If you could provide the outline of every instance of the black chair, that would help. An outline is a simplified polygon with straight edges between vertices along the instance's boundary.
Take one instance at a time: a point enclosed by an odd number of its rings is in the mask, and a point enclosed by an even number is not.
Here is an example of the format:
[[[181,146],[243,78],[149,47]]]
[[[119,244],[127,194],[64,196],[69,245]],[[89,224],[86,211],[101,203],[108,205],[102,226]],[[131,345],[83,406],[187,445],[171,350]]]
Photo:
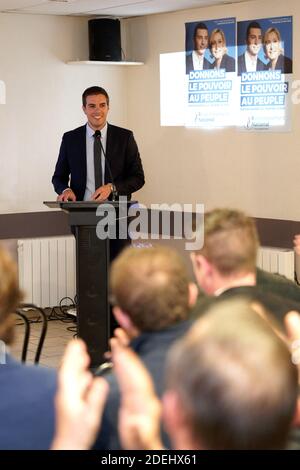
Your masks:
[[[47,317],[43,309],[33,304],[27,303],[23,303],[16,309],[15,313],[24,321],[25,331],[22,352],[22,356],[21,358],[22,362],[26,362],[27,353],[28,349],[30,333],[30,324],[31,322],[26,315],[27,312],[23,309],[32,309],[36,311],[39,315],[41,319],[42,323],[42,327],[34,359],[34,363],[38,365],[40,358],[41,354],[47,331],[48,325],[47,321]]]

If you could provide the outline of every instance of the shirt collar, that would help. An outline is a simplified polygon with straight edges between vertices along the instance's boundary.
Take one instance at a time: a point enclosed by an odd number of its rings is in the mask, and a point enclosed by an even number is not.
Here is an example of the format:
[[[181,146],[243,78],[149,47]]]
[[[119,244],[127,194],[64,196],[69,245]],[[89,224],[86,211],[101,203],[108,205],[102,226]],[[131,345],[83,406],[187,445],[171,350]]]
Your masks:
[[[86,125],[86,130],[88,137],[93,137],[94,133],[95,135],[95,130],[90,127],[88,123]],[[101,138],[106,138],[107,132],[108,124],[107,121],[105,125],[101,130]]]

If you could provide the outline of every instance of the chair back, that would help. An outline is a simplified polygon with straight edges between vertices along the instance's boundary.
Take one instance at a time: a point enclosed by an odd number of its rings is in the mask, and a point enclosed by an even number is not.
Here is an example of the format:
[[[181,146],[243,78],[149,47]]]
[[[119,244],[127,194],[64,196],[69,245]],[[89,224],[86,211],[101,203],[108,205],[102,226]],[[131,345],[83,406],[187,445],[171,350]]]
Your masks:
[[[23,303],[16,309],[15,314],[23,320],[25,329],[21,358],[22,362],[26,362],[27,355],[30,336],[31,329],[29,325],[33,322],[27,317],[27,309],[35,310],[38,314],[42,322],[42,326],[34,358],[34,363],[38,365],[40,358],[46,335],[48,326],[46,313],[42,308],[30,303]]]

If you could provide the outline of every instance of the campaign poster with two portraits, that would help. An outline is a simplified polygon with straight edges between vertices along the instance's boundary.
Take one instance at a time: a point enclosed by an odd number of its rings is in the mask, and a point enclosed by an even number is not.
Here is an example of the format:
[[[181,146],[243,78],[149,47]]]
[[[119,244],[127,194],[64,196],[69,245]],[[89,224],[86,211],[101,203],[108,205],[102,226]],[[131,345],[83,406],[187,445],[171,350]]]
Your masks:
[[[185,125],[189,127],[218,128],[233,126],[249,131],[289,131],[291,127],[290,110],[291,80],[293,69],[292,16],[258,19],[236,22],[235,17],[215,20],[202,20],[185,24],[186,40],[185,49],[186,89]]]

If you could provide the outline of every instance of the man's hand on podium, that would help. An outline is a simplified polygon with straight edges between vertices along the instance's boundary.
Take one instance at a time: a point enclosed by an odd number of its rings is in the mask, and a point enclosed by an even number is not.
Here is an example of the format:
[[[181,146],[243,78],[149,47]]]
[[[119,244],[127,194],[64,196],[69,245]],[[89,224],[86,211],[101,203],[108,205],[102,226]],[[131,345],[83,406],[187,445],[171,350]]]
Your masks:
[[[71,189],[67,189],[61,193],[57,198],[57,201],[63,202],[70,201],[76,201],[76,196],[72,190]]]
[[[98,188],[96,190],[93,194],[91,198],[92,200],[99,201],[99,202],[108,199],[109,196],[112,192],[112,184],[108,183],[108,184],[101,186]]]

